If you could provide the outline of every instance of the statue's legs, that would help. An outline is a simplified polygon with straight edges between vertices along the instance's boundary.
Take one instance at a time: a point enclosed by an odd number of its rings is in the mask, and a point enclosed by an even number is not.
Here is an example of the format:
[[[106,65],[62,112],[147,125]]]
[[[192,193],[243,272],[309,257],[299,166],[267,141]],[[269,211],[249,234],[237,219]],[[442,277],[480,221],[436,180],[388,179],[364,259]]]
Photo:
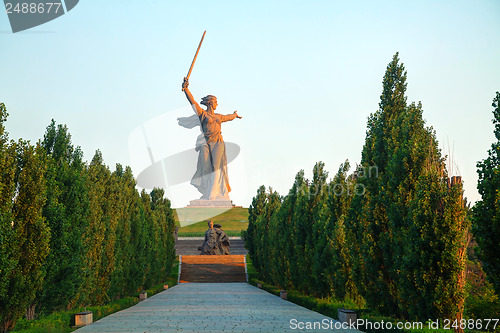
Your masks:
[[[209,200],[221,199],[229,200],[228,188],[227,183],[227,174],[226,155],[225,146],[224,142],[218,142],[214,143],[209,143],[210,149],[211,162],[213,167],[213,171],[210,178],[211,182],[211,186]]]
[[[202,195],[201,199],[209,199],[212,186],[211,174],[213,169],[212,167],[209,147],[205,143],[205,145],[199,147],[199,152],[196,172],[191,181],[191,184],[197,188]]]

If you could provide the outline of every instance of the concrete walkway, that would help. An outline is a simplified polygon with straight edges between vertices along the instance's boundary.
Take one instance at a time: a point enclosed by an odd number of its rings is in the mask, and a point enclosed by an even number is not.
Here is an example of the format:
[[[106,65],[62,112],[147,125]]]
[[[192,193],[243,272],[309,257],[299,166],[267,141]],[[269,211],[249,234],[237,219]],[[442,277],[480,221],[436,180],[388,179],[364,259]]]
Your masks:
[[[168,289],[130,308],[123,310],[75,331],[80,333],[91,332],[188,332],[288,332],[304,331],[311,332],[328,332],[332,329],[304,329],[292,329],[301,322],[305,325],[316,322],[320,325],[323,321],[333,328],[336,321],[332,319],[289,302],[246,283],[183,283]],[[360,332],[355,330],[334,330],[338,332]]]

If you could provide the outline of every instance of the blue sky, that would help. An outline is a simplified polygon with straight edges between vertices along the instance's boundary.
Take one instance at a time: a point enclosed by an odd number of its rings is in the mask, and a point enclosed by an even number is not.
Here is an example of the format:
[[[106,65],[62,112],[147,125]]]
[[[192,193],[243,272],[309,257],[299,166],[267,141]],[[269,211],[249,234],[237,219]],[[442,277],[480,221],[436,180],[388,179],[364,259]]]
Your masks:
[[[476,162],[487,156],[487,151],[494,140],[491,102],[500,84],[500,1],[214,1],[98,1],[82,0],[74,9],[56,20],[23,32],[12,34],[5,12],[0,13],[0,60],[1,64],[0,101],[5,103],[10,114],[6,126],[11,138],[40,139],[52,118],[68,126],[75,145],[80,145],[89,161],[97,148],[101,150],[105,161],[113,170],[116,163],[132,166],[136,175],[146,166],[131,153],[129,139],[136,129],[153,119],[176,119],[165,115],[190,114],[187,101],[180,89],[203,31],[208,31],[191,76],[190,87],[197,100],[209,93],[218,96],[220,114],[230,113],[237,109],[243,119],[223,124],[224,140],[240,145],[241,152],[233,166],[229,164],[229,176],[233,191],[231,195],[236,204],[248,206],[259,185],[271,186],[282,194],[287,193],[298,171],[303,168],[309,178],[315,162],[323,160],[332,177],[344,159],[359,163],[369,114],[377,110],[385,68],[397,51],[408,72],[408,101],[422,101],[426,123],[435,129],[442,151],[453,156],[453,173],[463,176],[466,196],[473,202],[479,198],[476,189]],[[185,129],[185,137],[175,139],[158,136],[157,153],[165,157],[195,143],[197,133]],[[186,183],[184,187],[168,193],[175,207],[184,206],[198,194]]]

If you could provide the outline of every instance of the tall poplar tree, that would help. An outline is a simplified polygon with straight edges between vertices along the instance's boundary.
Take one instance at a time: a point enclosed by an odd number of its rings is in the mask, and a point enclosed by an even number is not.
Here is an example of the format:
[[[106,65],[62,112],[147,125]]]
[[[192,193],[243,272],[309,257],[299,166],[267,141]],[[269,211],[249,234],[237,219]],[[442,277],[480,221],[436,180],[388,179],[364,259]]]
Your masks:
[[[310,183],[304,176],[304,171],[300,170],[294,179],[298,190],[297,194],[296,203],[294,206],[291,225],[293,226],[293,232],[291,240],[293,244],[293,253],[291,257],[291,270],[296,273],[292,275],[292,283],[299,291],[306,291],[308,288],[307,277],[308,279],[307,273],[302,267],[304,260],[304,253],[308,239],[308,232],[312,232],[309,227],[308,229],[310,218],[308,203],[309,203],[308,195]]]
[[[2,325],[4,330],[12,328],[18,318],[28,310],[33,314],[35,305],[35,298],[38,292],[42,287],[45,274],[43,263],[49,251],[50,232],[42,213],[45,202],[45,196],[46,186],[44,177],[45,169],[45,155],[43,150],[39,145],[35,147],[24,141],[20,140],[16,145],[16,193],[14,198],[12,210],[13,214],[13,221],[12,228],[14,241],[12,248],[16,264],[10,275],[7,298],[2,303]],[[7,312],[3,309],[5,305]]]
[[[257,196],[253,198],[252,203],[249,208],[249,228],[246,235],[246,244],[250,243],[249,252],[252,262],[258,270],[261,277],[270,281],[274,281],[272,277],[273,263],[269,262],[272,255],[272,244],[270,244],[274,237],[270,234],[272,231],[271,220],[274,214],[278,211],[281,204],[281,198],[278,193],[269,188],[269,192],[266,192],[265,187],[261,186],[257,192]]]
[[[259,260],[259,249],[260,245],[258,237],[259,225],[257,225],[257,221],[258,217],[264,213],[266,202],[266,191],[265,186],[261,185],[259,188],[255,197],[253,197],[252,202],[248,209],[249,215],[248,219],[249,223],[247,229],[245,233],[245,247],[248,249],[250,257],[254,266],[260,268],[261,264]]]
[[[47,273],[46,280],[46,285],[51,286],[43,290],[42,301],[44,308],[48,311],[56,309],[70,308],[75,306],[84,281],[82,272],[84,262],[83,258],[84,252],[82,240],[82,231],[86,228],[89,205],[88,200],[88,187],[82,153],[80,149],[72,145],[71,136],[66,126],[58,124],[53,119],[46,130],[42,144],[48,157],[46,162],[47,168],[46,178],[47,186],[47,198],[43,212],[49,226],[51,234],[50,246],[51,250],[45,263]]]
[[[486,159],[477,163],[477,170],[479,178],[477,187],[482,199],[477,202],[473,210],[474,214],[473,231],[478,244],[478,253],[483,263],[485,271],[497,294],[500,294],[500,187],[500,92],[497,92],[492,104],[494,109],[493,114],[494,134],[497,141],[492,144]]]
[[[356,243],[354,238],[349,234],[346,225],[350,223],[347,219],[352,199],[356,193],[355,181],[355,177],[347,175],[351,165],[347,161],[340,166],[338,171],[329,186],[329,191],[327,200],[328,218],[325,224],[324,237],[324,244],[320,243],[317,250],[321,252],[321,258],[324,282],[330,294],[335,296],[339,300],[349,299],[361,302],[361,297],[354,281],[352,268],[353,264],[350,248]]]
[[[326,199],[328,195],[328,185],[327,181],[328,173],[325,169],[324,163],[320,161],[316,163],[313,169],[313,178],[309,186],[307,196],[307,223],[302,227],[305,229],[306,239],[303,255],[301,259],[302,272],[306,273],[303,278],[304,284],[308,291],[317,296],[325,296],[323,278],[314,274],[315,269],[319,273],[322,266],[320,257],[317,250],[318,246],[322,243],[321,240],[324,236],[324,232],[325,224],[329,217]]]
[[[135,209],[135,204],[138,194],[135,188],[136,183],[130,167],[123,168],[119,163],[113,175],[113,194],[116,198],[117,210],[118,227],[116,231],[115,254],[116,259],[115,268],[111,277],[111,284],[109,294],[111,298],[119,297],[135,290],[128,285],[132,260],[134,253],[131,243],[131,222]]]
[[[169,275],[171,268],[171,264],[175,258],[175,241],[174,237],[175,221],[170,201],[164,197],[164,189],[156,188],[151,191],[151,205],[154,217],[158,224],[158,233],[156,241],[157,262],[158,266],[154,269],[155,275],[155,283],[162,281]]]
[[[106,263],[102,260],[107,258],[106,251],[110,249],[106,247],[105,241],[109,215],[107,215],[109,207],[107,188],[109,184],[111,173],[108,167],[104,164],[102,155],[100,151],[96,151],[92,160],[87,169],[87,175],[89,182],[89,206],[88,223],[84,233],[83,244],[85,253],[84,258],[84,277],[87,288],[81,292],[80,301],[84,304],[103,304],[107,299],[106,289],[107,285],[107,280],[101,276],[106,269]]]
[[[397,52],[387,67],[383,80],[383,90],[380,98],[379,109],[369,117],[365,143],[362,153],[361,165],[363,170],[369,170],[373,167],[378,169],[377,177],[368,177],[359,179],[359,183],[366,189],[363,196],[356,196],[353,202],[353,212],[351,216],[354,222],[351,228],[359,243],[353,247],[354,256],[362,260],[355,268],[359,286],[363,291],[363,295],[370,305],[379,307],[383,313],[398,313],[396,278],[393,274],[394,256],[394,233],[389,216],[392,209],[391,204],[398,186],[405,177],[403,173],[390,173],[386,171],[389,167],[394,148],[397,148],[397,134],[400,129],[397,125],[406,110],[406,71],[403,64],[399,64],[399,56]]]
[[[8,134],[5,129],[4,124],[8,115],[7,110],[4,104],[0,102],[0,332],[6,329],[9,313],[8,301],[9,297],[9,286],[13,271],[17,263],[17,258],[15,255],[18,249],[18,245],[14,236],[12,206],[16,188],[15,183],[16,160],[15,159],[15,143],[9,143]]]
[[[464,297],[463,293],[468,222],[465,217],[465,207],[462,197],[462,185],[460,180],[450,181],[432,129],[425,127],[420,103],[406,105],[406,72],[396,53],[387,68],[383,82],[383,89],[378,111],[369,117],[366,141],[363,149],[361,165],[364,171],[376,168],[376,176],[359,178],[357,182],[365,187],[364,195],[355,197],[351,209],[353,224],[349,227],[359,242],[352,247],[353,258],[360,258],[354,267],[363,295],[370,306],[379,308],[383,313],[414,319],[443,318],[461,318]]]
[[[257,224],[259,226],[258,231],[258,236],[261,247],[258,249],[259,251],[261,267],[261,272],[267,279],[272,280],[273,266],[272,262],[273,248],[274,244],[271,243],[273,239],[272,221],[273,217],[279,209],[281,204],[281,197],[278,192],[275,191],[270,187],[267,196],[265,208],[263,214],[258,217]]]
[[[297,229],[293,219],[293,215],[296,208],[298,198],[305,193],[304,171],[300,171],[296,176],[294,183],[288,194],[284,197],[281,205],[273,217],[273,233],[272,235],[275,240],[272,246],[276,248],[275,258],[276,264],[275,270],[277,274],[273,274],[274,281],[281,287],[288,289],[293,289],[293,281],[296,276],[295,272],[298,265],[295,256],[295,242]]]

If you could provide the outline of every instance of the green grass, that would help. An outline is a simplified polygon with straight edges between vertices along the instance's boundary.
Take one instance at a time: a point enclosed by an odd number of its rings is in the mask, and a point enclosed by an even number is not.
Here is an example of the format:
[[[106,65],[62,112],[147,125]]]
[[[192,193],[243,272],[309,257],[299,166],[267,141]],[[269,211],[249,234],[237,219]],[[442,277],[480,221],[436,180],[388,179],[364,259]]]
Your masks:
[[[14,330],[15,332],[32,333],[52,332],[59,333],[71,332],[76,329],[71,326],[74,325],[74,315],[85,310],[93,312],[93,320],[96,321],[106,316],[134,305],[138,303],[138,297],[126,297],[102,306],[92,306],[84,308],[79,308],[69,311],[56,312],[32,321],[28,321],[24,318],[18,321]]]
[[[221,225],[223,230],[230,236],[240,236],[242,230],[246,230],[248,226],[248,208],[233,208],[225,211],[216,216],[205,218],[208,210],[214,211],[214,208],[201,209],[195,208],[180,208],[176,210],[176,223],[179,227],[183,218],[185,218],[190,213],[189,218],[193,221],[189,221],[190,224],[179,228],[178,235],[180,237],[192,237],[197,236],[199,237],[204,236],[207,229],[207,220],[212,220]],[[180,216],[181,221],[178,220]]]
[[[132,306],[139,302],[138,294],[114,301],[102,306],[91,306],[84,308],[79,308],[68,311],[55,312],[49,315],[44,316],[28,322],[24,317],[17,322],[13,332],[20,333],[65,333],[74,331],[77,328],[73,328],[75,314],[84,311],[92,311],[94,322],[104,317]],[[154,286],[146,290],[148,297],[163,291],[163,285],[168,283],[169,287],[177,284],[178,267],[179,265],[177,257],[170,274],[167,278],[165,282]]]

